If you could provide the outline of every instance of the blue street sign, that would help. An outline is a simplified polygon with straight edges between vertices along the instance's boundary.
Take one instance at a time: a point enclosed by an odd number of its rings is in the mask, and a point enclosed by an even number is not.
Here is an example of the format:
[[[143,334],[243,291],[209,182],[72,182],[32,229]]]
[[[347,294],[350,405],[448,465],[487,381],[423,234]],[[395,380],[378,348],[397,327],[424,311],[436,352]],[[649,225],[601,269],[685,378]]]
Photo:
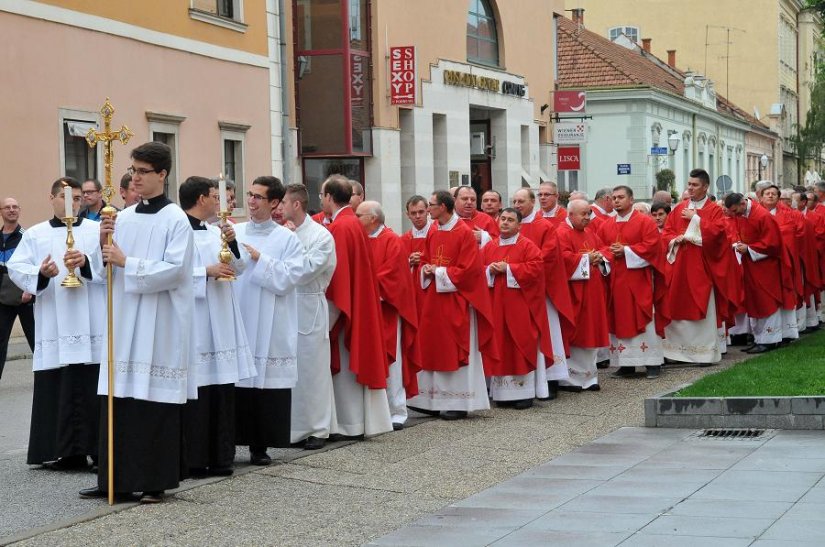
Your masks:
[[[630,175],[631,173],[631,164],[627,163],[623,164],[617,164],[617,175]]]
[[[668,148],[666,147],[652,147],[651,150],[651,155],[667,155],[668,153]]]

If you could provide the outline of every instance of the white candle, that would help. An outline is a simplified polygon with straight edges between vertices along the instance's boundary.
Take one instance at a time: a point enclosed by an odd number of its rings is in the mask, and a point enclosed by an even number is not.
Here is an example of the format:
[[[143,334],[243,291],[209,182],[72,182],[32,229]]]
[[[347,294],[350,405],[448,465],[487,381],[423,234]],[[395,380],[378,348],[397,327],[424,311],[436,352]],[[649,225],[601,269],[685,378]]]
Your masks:
[[[227,191],[226,182],[221,173],[219,179],[219,189],[220,211],[222,212],[227,211]]]
[[[64,196],[65,214],[65,218],[73,218],[73,203],[72,186],[64,186]]]

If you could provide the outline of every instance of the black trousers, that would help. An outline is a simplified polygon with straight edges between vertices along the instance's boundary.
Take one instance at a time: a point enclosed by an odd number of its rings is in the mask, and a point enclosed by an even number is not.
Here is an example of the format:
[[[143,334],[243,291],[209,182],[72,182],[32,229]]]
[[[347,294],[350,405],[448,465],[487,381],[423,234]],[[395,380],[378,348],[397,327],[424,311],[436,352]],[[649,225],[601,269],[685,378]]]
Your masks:
[[[266,389],[244,388],[237,387],[235,393],[236,445],[248,445],[252,451],[262,451],[268,448],[290,448],[291,400],[291,389]]]
[[[0,304],[0,379],[2,375],[6,360],[8,348],[8,344],[15,319],[19,317],[25,336],[32,351],[34,348],[34,325],[33,302],[25,303],[17,306],[9,306]]]
[[[230,467],[234,464],[235,448],[235,384],[223,384],[198,387],[198,400],[188,400],[184,407],[184,433],[187,449],[187,463],[191,469],[197,469],[221,467]]]

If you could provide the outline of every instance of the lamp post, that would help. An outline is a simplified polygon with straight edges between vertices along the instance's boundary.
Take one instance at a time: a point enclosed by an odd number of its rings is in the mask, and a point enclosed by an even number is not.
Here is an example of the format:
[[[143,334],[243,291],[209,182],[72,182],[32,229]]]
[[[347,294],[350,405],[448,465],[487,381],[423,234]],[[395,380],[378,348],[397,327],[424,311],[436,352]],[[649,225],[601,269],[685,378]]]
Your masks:
[[[758,167],[758,178],[761,182],[762,178],[762,169],[767,167],[769,160],[768,155],[764,154],[759,158]]]
[[[674,155],[678,148],[680,143],[680,139],[679,135],[675,132],[674,132],[669,135],[668,140],[668,145],[670,152]]]

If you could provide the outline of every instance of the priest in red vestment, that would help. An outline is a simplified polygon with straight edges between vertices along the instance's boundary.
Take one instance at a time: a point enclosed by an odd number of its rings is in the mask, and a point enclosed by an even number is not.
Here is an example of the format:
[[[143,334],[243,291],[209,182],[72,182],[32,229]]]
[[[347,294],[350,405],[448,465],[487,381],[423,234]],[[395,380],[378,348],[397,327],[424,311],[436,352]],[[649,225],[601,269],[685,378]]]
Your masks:
[[[687,191],[689,198],[679,203],[668,217],[662,234],[668,246],[667,252],[671,322],[666,329],[663,343],[664,357],[675,361],[702,364],[718,363],[721,359],[719,329],[726,318],[732,323],[735,310],[735,288],[730,279],[735,270],[726,231],[726,218],[721,208],[707,196],[710,180],[708,173],[702,169],[695,169],[690,172]]]
[[[386,391],[388,371],[387,354],[385,350],[377,281],[366,236],[349,203],[353,188],[346,178],[340,175],[332,175],[324,183],[322,205],[332,220],[328,228],[335,241],[337,265],[326,293],[330,308],[330,326],[331,362],[337,419],[337,426],[333,432],[349,437],[370,436],[393,430]]]
[[[494,239],[482,249],[482,255],[491,292],[494,321],[493,327],[498,346],[502,353],[501,358],[484,362],[486,375],[490,378],[490,396],[501,406],[511,406],[517,409],[525,409],[531,407],[536,396],[536,369],[545,367],[545,360],[552,360],[553,354],[544,300],[544,264],[540,250],[534,243],[519,233],[521,215],[513,208],[505,208],[500,212],[499,219],[500,236]]]
[[[804,326],[800,323],[801,333],[819,329],[819,319],[817,313],[818,303],[820,299],[820,292],[823,286],[822,278],[819,266],[819,254],[817,244],[817,218],[812,214],[808,214],[808,201],[807,192],[794,193],[797,209],[803,220],[805,243],[802,247],[802,256],[804,280],[804,289],[803,293],[805,309],[804,314],[805,318]]]
[[[663,360],[661,339],[656,330],[654,318],[654,299],[653,272],[664,273],[661,238],[655,222],[651,217],[633,210],[633,190],[626,186],[616,186],[612,195],[615,215],[606,219],[599,228],[599,235],[606,245],[601,250],[602,254],[611,258],[611,272],[609,277],[608,306],[608,321],[610,328],[610,365],[619,367],[613,377],[633,377],[637,366],[645,366],[648,379],[659,377]]]
[[[417,373],[420,369],[420,356],[417,335],[419,322],[412,279],[409,273],[408,257],[405,252],[400,237],[384,224],[385,216],[379,203],[374,201],[364,201],[357,207],[356,214],[368,236],[373,264],[378,280],[383,321],[384,343],[390,365],[387,389],[393,427],[396,431],[402,429],[408,418],[406,400],[418,394]]]
[[[568,203],[568,219],[558,228],[557,233],[571,292],[571,297],[577,327],[569,339],[570,351],[568,362],[570,373],[569,380],[561,382],[560,389],[574,391],[589,390],[596,391],[600,389],[596,364],[598,349],[609,345],[608,331],[606,282],[604,278],[610,271],[610,264],[599,250],[604,247],[604,243],[598,235],[589,228],[591,212],[587,201],[576,199]]]
[[[535,196],[530,188],[521,188],[514,193],[512,200],[513,206],[522,216],[520,235],[526,237],[539,247],[544,263],[545,305],[547,313],[553,350],[553,359],[546,359],[546,369],[538,369],[536,375],[536,397],[551,399],[555,398],[559,381],[569,379],[569,372],[566,358],[569,353],[569,345],[564,337],[572,335],[575,320],[569,290],[563,270],[563,262],[554,224],[549,219],[541,217],[541,212],[535,208],[536,202]]]
[[[408,261],[409,269],[413,282],[417,309],[420,310],[420,305],[423,295],[423,290],[418,282],[420,261],[425,247],[426,236],[433,222],[429,217],[427,210],[427,199],[419,195],[414,195],[406,201],[406,215],[412,224],[412,228],[400,236],[403,248]]]
[[[780,229],[775,219],[762,206],[738,193],[732,193],[725,198],[725,205],[730,215],[735,218],[738,240],[734,244],[734,248],[742,257],[742,265],[744,285],[744,302],[754,339],[754,345],[744,350],[748,353],[763,353],[776,347],[782,339],[782,325],[781,310],[782,302],[781,263],[783,250]]]
[[[549,181],[545,181],[540,183],[537,194],[542,217],[552,223],[554,227],[558,227],[567,217],[567,212],[558,202],[559,193],[558,188],[556,183]]]
[[[473,232],[479,247],[483,247],[486,244],[494,237],[499,236],[499,231],[495,221],[488,215],[481,213],[477,210],[477,198],[476,193],[472,186],[460,186],[456,189],[455,196],[455,211],[461,219]]]
[[[473,232],[455,213],[453,196],[447,191],[437,191],[429,198],[429,214],[436,222],[428,233],[419,271],[419,282],[424,291],[420,312],[419,335],[421,339],[422,370],[419,374],[419,395],[407,401],[408,407],[432,413],[440,412],[443,419],[460,419],[466,417],[469,411],[489,409],[489,402],[482,360],[495,361],[500,357],[492,333],[493,321],[489,291],[485,282],[484,268]]]

